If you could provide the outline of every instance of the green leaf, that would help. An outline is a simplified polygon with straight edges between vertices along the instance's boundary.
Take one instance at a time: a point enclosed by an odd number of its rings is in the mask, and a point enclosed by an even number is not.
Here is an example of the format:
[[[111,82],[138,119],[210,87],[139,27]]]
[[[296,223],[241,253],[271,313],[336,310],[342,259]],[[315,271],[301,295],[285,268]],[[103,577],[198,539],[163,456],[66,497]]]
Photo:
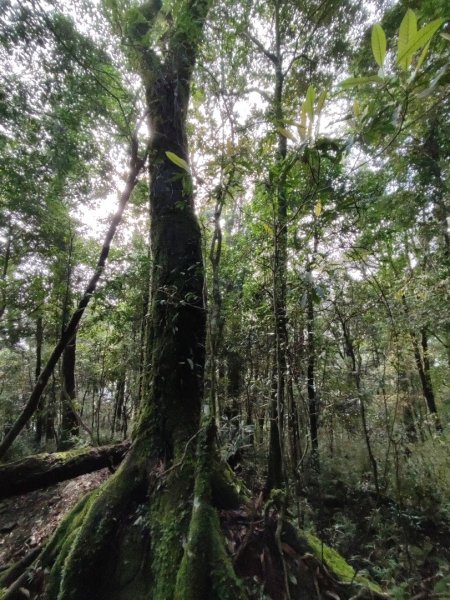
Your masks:
[[[174,153],[169,151],[165,153],[168,159],[176,165],[181,168],[190,173],[190,169],[188,163],[183,159]]]
[[[371,42],[372,46],[372,50],[375,60],[380,67],[382,67],[385,59],[386,51],[386,37],[383,29],[380,24],[376,24],[372,27]]]
[[[303,109],[309,116],[312,121],[313,118],[314,111],[313,107],[315,98],[315,92],[314,87],[310,85],[307,90],[306,97],[303,105]]]
[[[397,56],[400,57],[416,37],[417,33],[417,19],[415,13],[410,9],[408,9],[402,21],[399,29],[398,48]],[[405,55],[404,59],[400,62],[398,61],[400,67],[406,70],[409,66],[411,58],[411,55]]]
[[[297,130],[299,134],[300,140],[304,139],[303,138],[306,134],[306,125],[301,123],[297,123],[299,124],[296,124]]]
[[[322,212],[322,203],[320,199],[316,204],[314,208],[314,213],[317,218],[320,217],[320,216]]]
[[[422,65],[427,54],[430,44],[430,42],[428,42],[424,47],[419,57],[416,68],[416,71],[418,71]]]
[[[327,96],[328,92],[327,90],[323,90],[319,96],[317,106],[317,114],[319,115],[321,112],[325,103]]]
[[[429,23],[417,32],[416,35],[408,46],[404,49],[402,53],[398,55],[397,62],[401,66],[406,58],[410,56],[415,52],[426,45],[431,39],[441,25],[445,22],[446,18],[438,18]]]
[[[376,75],[375,76],[355,77],[350,77],[341,82],[339,86],[343,89],[346,89],[357,86],[364,85],[371,83],[382,83],[383,79]]]
[[[280,134],[294,142],[297,142],[297,140],[293,134],[288,130],[284,128],[277,128],[277,130]]]

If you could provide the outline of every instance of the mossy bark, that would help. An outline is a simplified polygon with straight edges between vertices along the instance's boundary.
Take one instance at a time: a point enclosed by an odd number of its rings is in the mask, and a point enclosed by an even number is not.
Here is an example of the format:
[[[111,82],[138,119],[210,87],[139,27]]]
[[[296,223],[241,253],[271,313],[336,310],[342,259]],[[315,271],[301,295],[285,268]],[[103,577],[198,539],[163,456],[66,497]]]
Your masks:
[[[215,426],[213,420],[203,426],[199,438],[197,458],[193,507],[189,528],[188,538],[180,568],[178,572],[174,596],[174,600],[197,600],[201,598],[212,598],[226,600],[238,600],[246,598],[245,591],[236,576],[227,555],[217,513],[212,504],[212,462]]]
[[[231,493],[232,483],[212,459],[210,428],[200,429],[205,343],[205,312],[203,304],[203,270],[200,228],[194,211],[192,181],[188,166],[186,122],[191,76],[209,4],[209,0],[185,0],[178,3],[176,13],[169,15],[156,2],[148,2],[115,16],[128,37],[127,46],[134,53],[132,58],[142,77],[146,92],[150,138],[148,146],[150,185],[152,263],[152,284],[147,346],[147,369],[144,377],[140,416],[135,427],[133,445],[125,461],[114,475],[71,513],[57,531],[42,557],[41,566],[49,571],[45,595],[48,600],[170,600],[174,598],[236,598],[243,597],[221,538],[218,517],[212,503],[212,483],[221,489],[220,495],[236,504],[236,493]],[[168,31],[157,53],[150,41],[154,24],[163,20]],[[200,589],[212,595],[195,595]]]

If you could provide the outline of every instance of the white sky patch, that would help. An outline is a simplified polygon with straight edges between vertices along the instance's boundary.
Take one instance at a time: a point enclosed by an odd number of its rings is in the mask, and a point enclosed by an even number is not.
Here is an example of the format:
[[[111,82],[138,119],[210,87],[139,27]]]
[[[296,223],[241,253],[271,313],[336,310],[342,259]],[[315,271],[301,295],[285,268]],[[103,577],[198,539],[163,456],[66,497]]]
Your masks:
[[[110,221],[117,210],[119,202],[118,194],[112,193],[104,198],[95,200],[88,205],[80,206],[74,211],[74,216],[81,221],[86,230],[87,235],[96,239],[98,239],[105,227],[105,221]]]

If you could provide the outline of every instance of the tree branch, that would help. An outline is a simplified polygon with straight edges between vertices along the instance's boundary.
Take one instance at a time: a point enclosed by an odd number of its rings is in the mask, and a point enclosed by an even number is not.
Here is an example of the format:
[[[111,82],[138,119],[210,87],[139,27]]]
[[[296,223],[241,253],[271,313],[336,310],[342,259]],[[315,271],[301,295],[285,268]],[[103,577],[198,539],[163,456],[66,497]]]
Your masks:
[[[244,34],[249,40],[253,42],[256,46],[274,65],[278,65],[278,60],[275,54],[274,54],[267,50],[261,42],[254,36],[250,33],[249,32],[245,32]]]

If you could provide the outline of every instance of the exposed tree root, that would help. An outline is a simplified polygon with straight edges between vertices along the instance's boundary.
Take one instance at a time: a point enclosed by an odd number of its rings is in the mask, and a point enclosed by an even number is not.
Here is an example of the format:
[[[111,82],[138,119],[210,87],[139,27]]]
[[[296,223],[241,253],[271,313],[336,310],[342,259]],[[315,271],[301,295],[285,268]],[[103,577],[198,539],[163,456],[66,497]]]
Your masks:
[[[29,589],[36,597],[51,600],[240,600],[260,597],[261,591],[274,600],[305,600],[330,597],[345,600],[352,598],[385,598],[375,584],[358,576],[342,557],[308,534],[299,534],[278,510],[276,501],[266,506],[264,515],[260,507],[236,509],[241,491],[226,468],[220,475],[221,467],[214,450],[215,430],[213,422],[207,422],[199,432],[197,448],[185,452],[175,468],[164,469],[162,465],[150,465],[145,452],[136,445],[118,471],[98,489],[88,495],[67,515],[34,565],[17,579],[3,597],[14,600],[24,597],[21,588]],[[215,501],[218,497],[222,508],[222,531]]]
[[[214,454],[214,445],[215,427],[212,420],[203,427],[199,440],[196,467],[193,508],[189,528],[188,540],[178,574],[174,596],[174,600],[197,600],[201,598],[215,598],[223,600],[243,600],[247,597],[242,586],[235,574],[229,557],[226,551],[217,513],[212,504],[212,474],[218,470],[212,466],[211,458]]]
[[[215,431],[209,423],[200,433],[197,458],[194,448],[186,454],[176,469],[163,470],[162,465],[149,465],[144,452],[135,446],[117,472],[98,489],[85,497],[64,519],[27,577],[34,579],[32,592],[47,600],[122,600],[189,598],[221,598],[225,600],[245,597],[226,551],[217,513],[211,498],[220,496],[222,506],[229,508],[239,505],[239,497],[231,474],[225,467],[221,475],[217,460],[211,460]],[[216,488],[213,494],[211,480]]]

